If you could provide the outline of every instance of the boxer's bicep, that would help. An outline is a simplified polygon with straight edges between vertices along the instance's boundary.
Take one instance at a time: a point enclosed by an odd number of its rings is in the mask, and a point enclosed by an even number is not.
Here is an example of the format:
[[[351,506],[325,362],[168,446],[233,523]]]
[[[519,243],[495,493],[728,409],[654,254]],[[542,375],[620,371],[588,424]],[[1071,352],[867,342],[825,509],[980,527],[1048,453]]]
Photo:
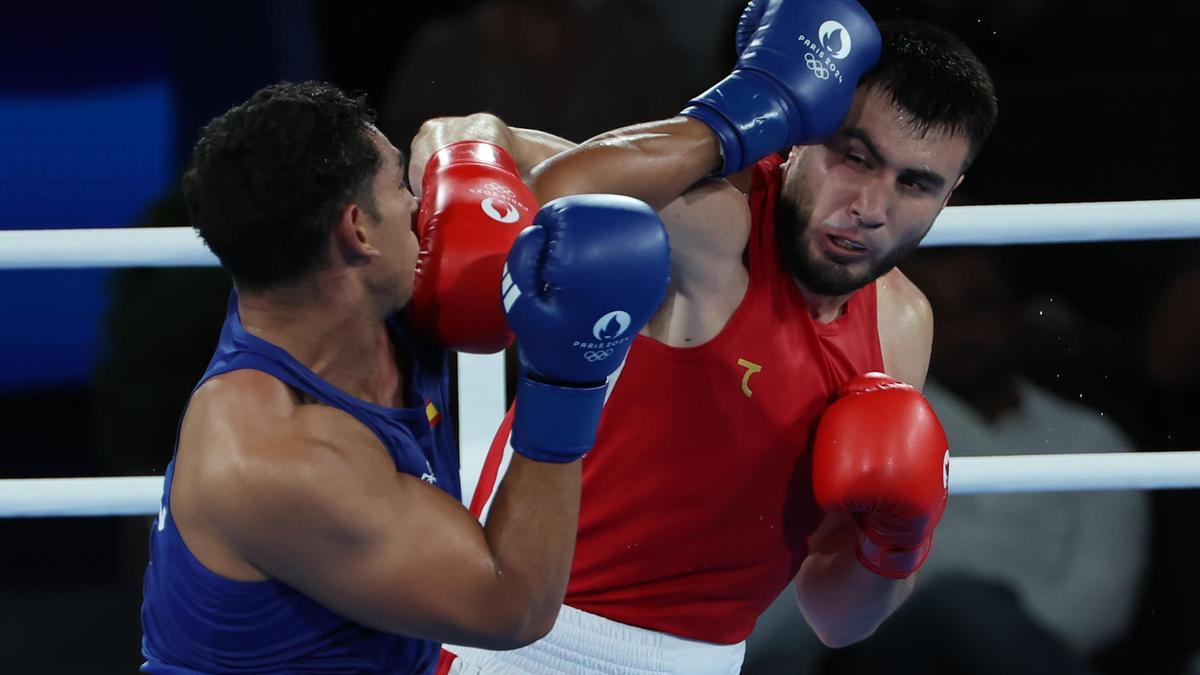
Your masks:
[[[294,437],[285,462],[266,460],[259,466],[249,466],[230,477],[225,494],[239,495],[222,523],[238,550],[265,574],[297,589],[323,606],[362,625],[385,631],[442,641],[504,634],[507,608],[494,606],[499,582],[496,564],[480,523],[450,495],[412,475],[399,473],[383,448],[358,441],[357,432],[340,439]]]

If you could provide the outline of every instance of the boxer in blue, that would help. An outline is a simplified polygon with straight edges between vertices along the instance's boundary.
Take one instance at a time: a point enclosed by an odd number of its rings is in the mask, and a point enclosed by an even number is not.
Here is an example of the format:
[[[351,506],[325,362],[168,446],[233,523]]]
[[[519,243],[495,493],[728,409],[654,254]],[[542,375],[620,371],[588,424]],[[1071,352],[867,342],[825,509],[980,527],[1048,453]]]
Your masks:
[[[523,345],[518,450],[486,527],[460,505],[457,450],[448,408],[447,358],[442,346],[419,337],[394,318],[413,293],[418,244],[411,227],[416,210],[402,155],[373,125],[370,109],[329,85],[311,83],[269,86],[207,125],[183,182],[193,224],[233,279],[235,288],[214,356],[182,415],[173,459],[166,472],[161,508],[151,532],[142,606],[144,673],[431,672],[441,640],[505,649],[529,643],[549,631],[563,599],[578,519],[581,458],[593,440],[607,378],[665,292],[669,253],[662,224],[650,208],[633,199],[609,196],[568,198],[546,205],[511,247],[503,289],[506,320]],[[627,339],[614,341],[618,354],[604,362],[588,361],[574,344],[592,334],[598,320],[618,310],[625,316]],[[501,304],[500,275],[480,291]]]

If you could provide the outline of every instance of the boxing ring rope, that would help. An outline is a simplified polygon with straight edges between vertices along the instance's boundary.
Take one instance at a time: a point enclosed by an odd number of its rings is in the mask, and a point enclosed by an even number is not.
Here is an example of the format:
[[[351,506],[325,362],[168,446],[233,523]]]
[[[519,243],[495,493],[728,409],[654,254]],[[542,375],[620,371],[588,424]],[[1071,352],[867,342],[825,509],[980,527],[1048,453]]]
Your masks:
[[[1200,237],[1200,199],[1053,204],[959,206],[946,208],[921,245],[925,246],[1043,244],[1190,238]],[[168,228],[133,228],[0,231],[0,269],[155,267],[210,267],[219,264],[190,227]]]
[[[995,493],[1137,489],[1174,489],[1200,486],[1200,451],[1184,452],[1159,452],[1027,455],[952,458],[949,487],[952,495]],[[131,516],[158,514],[163,480],[160,476],[133,477],[0,480],[0,517]]]
[[[922,246],[1040,244],[1200,238],[1200,199],[1059,204],[948,207],[925,239]],[[950,492],[956,494],[1137,489],[1200,488],[1200,451],[1032,455],[951,458]],[[212,267],[218,263],[190,227],[0,231],[0,270],[139,267]],[[157,514],[162,488],[162,477],[0,479],[0,517],[132,516]],[[459,355],[460,445],[463,455],[464,495],[474,488],[469,479],[477,470],[504,412],[504,355]]]

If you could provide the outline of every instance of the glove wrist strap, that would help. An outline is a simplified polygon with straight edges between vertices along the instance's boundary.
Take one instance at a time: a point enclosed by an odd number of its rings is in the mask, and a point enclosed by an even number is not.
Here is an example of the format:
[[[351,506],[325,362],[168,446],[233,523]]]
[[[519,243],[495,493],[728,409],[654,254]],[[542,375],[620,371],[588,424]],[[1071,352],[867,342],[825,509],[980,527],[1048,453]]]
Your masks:
[[[863,532],[859,529],[855,551],[857,559],[866,569],[879,576],[895,579],[907,578],[917,571],[926,560],[932,548],[932,539],[928,538],[914,548],[901,548],[875,543]]]
[[[793,144],[793,139],[799,136],[799,116],[786,95],[774,95],[778,90],[777,85],[768,78],[752,70],[737,70],[692,101],[680,114],[702,121],[712,129],[719,141],[724,162],[723,166],[715,175],[724,176],[734,173],[773,153]]]
[[[523,376],[518,385],[511,443],[515,451],[531,459],[545,462],[564,463],[577,460],[589,451],[594,442],[607,387],[606,383],[574,386],[547,383]]]

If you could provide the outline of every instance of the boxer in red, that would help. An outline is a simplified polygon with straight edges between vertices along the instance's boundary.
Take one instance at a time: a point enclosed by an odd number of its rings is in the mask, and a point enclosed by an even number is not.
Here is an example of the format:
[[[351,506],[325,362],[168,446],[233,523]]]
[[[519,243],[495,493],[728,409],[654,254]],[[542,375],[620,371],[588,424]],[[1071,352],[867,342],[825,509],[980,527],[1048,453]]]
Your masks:
[[[679,117],[609,132],[558,154],[531,171],[533,190],[540,201],[566,194],[609,192],[636,196],[660,210],[671,239],[672,277],[665,301],[634,342],[607,401],[594,451],[585,458],[580,526],[566,602],[550,635],[528,647],[504,653],[450,647],[442,666],[452,672],[730,673],[740,669],[744,640],[760,614],[790,582],[806,618],[825,644],[841,646],[866,638],[910,593],[945,506],[948,454],[940,424],[919,391],[926,374],[932,336],[932,315],[922,293],[894,267],[927,233],[994,126],[997,104],[987,70],[959,40],[932,26],[904,23],[882,26],[879,62],[871,56],[872,29],[840,14],[845,2],[751,2],[738,32],[739,64],[731,76],[692,102]],[[484,115],[429,121],[412,145],[417,166],[439,141],[471,136],[506,143],[516,157],[536,158],[564,145]]]

